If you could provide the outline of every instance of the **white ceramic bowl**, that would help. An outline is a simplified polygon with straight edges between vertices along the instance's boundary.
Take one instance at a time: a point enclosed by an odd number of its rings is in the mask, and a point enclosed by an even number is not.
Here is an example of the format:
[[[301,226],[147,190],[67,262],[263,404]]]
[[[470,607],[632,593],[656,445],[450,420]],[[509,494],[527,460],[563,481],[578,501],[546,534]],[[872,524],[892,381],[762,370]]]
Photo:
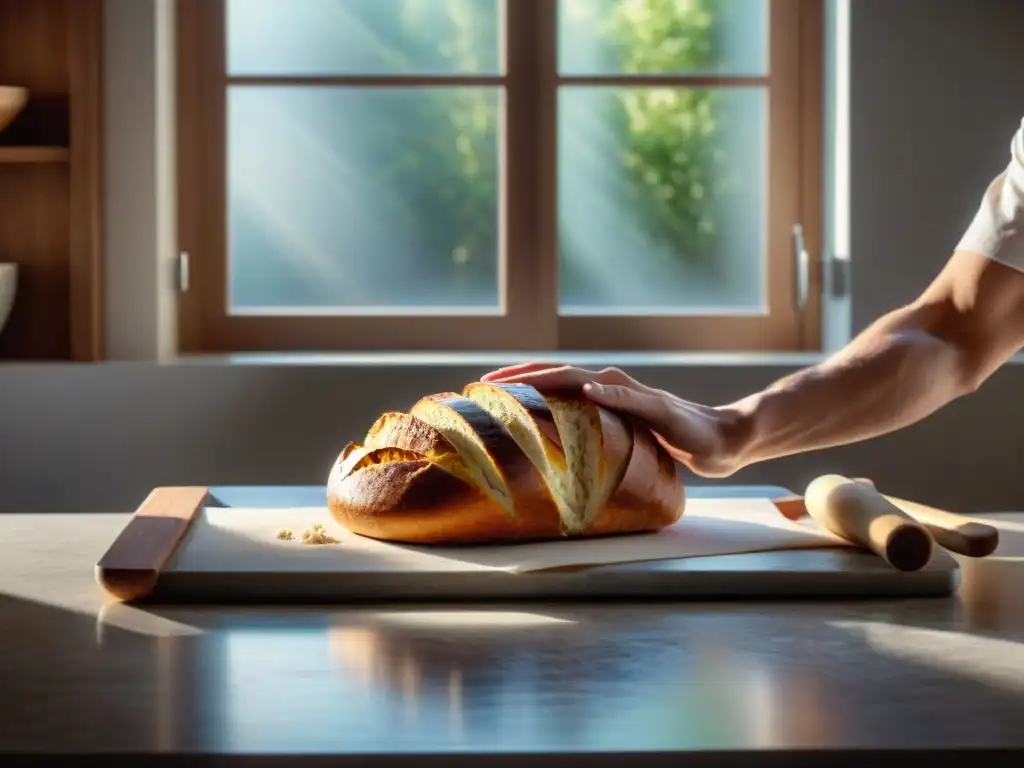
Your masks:
[[[28,99],[29,93],[27,89],[21,87],[7,86],[0,86],[0,131],[7,127],[18,115],[26,105]]]
[[[2,332],[7,321],[14,301],[17,284],[18,265],[0,263],[0,332]]]

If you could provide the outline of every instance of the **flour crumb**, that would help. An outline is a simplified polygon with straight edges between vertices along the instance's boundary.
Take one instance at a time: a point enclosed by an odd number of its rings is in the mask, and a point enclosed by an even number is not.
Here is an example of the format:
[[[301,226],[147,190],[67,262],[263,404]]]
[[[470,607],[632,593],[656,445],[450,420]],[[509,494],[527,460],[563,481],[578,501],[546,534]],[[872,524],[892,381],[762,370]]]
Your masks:
[[[276,533],[276,538],[280,540],[287,540],[289,541],[294,539],[294,535],[292,531],[286,528],[282,528]]]
[[[302,543],[308,545],[319,545],[338,544],[340,541],[332,537],[327,533],[325,527],[321,524],[315,524],[308,530],[302,532]]]

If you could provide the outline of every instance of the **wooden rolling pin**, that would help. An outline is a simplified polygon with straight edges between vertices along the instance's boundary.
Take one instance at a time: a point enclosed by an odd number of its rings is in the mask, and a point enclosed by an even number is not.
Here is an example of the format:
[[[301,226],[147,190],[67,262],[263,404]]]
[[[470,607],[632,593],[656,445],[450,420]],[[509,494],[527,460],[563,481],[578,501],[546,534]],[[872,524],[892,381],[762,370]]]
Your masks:
[[[931,558],[934,545],[932,536],[922,525],[879,494],[874,486],[837,475],[826,475],[816,479],[808,486],[804,497],[807,513],[825,529],[844,539],[874,552],[895,568],[902,571],[914,571],[923,568]]]
[[[889,495],[883,495],[884,499],[918,522],[930,533],[937,544],[952,552],[974,558],[982,558],[992,554],[999,546],[999,532],[995,527],[975,521],[967,517]],[[808,513],[805,499],[799,495],[777,500],[775,504],[785,517],[796,520]],[[865,478],[856,478],[855,482],[875,488],[873,482]]]
[[[973,520],[968,517],[889,495],[884,495],[885,499],[899,508],[923,525],[928,530],[939,545],[953,552],[975,558],[982,558],[992,554],[999,546],[999,530],[993,526]],[[856,478],[857,482],[868,484],[874,487],[874,482],[866,478]]]

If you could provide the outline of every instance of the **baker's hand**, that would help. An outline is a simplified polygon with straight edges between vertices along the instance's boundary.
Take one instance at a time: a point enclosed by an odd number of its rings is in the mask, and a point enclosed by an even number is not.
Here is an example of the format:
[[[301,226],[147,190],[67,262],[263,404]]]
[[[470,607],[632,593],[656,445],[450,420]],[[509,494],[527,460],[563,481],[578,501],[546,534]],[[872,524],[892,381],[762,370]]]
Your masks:
[[[738,447],[742,441],[740,417],[732,411],[698,404],[681,399],[667,392],[648,387],[615,367],[594,371],[569,366],[540,363],[527,363],[496,370],[485,375],[482,380],[497,383],[518,383],[529,384],[543,391],[565,390],[582,392],[591,400],[611,410],[627,413],[645,423],[659,441],[674,458],[695,473],[705,477],[727,477],[740,468]]]

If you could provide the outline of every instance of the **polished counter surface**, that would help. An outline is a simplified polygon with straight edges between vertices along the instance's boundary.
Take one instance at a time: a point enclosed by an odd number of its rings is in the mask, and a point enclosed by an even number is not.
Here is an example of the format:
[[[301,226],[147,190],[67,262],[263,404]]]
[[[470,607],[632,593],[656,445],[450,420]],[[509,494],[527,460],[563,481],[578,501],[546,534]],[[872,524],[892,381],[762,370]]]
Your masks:
[[[93,580],[92,566],[127,520],[126,514],[0,515],[0,759],[27,752],[40,757],[135,754],[143,765],[169,759],[230,762],[231,757],[270,755],[298,763],[331,757],[331,765],[424,764],[427,756],[443,757],[442,764],[496,764],[528,754],[553,760],[590,755],[603,764],[681,760],[696,766],[731,752],[739,765],[791,764],[792,753],[821,749],[840,759],[869,750],[926,750],[939,759],[943,750],[1024,750],[1024,513],[987,515],[1002,531],[1001,549],[984,561],[960,559],[964,578],[956,598],[818,602],[666,602],[455,605],[131,607],[108,602]]]

